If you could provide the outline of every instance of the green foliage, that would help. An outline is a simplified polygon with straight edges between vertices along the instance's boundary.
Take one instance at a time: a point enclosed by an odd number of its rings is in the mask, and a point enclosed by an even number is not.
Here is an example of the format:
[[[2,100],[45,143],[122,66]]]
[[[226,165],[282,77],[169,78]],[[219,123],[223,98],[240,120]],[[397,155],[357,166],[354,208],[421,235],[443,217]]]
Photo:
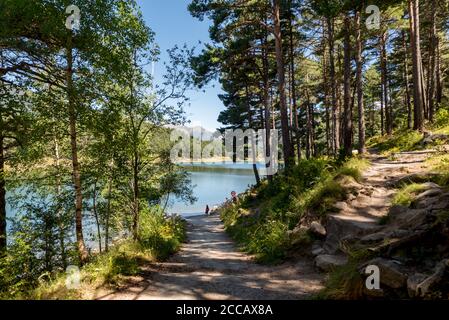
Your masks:
[[[418,184],[414,183],[413,184],[405,185],[396,193],[392,201],[393,206],[394,205],[399,205],[403,206],[410,207],[414,201],[417,194],[421,191],[425,190],[425,188],[422,184]]]
[[[435,115],[434,122],[434,127],[437,129],[437,133],[448,134],[449,134],[449,108],[447,107],[440,107],[436,113]]]
[[[166,218],[160,208],[155,207],[144,210],[140,218],[139,241],[123,240],[108,251],[94,256],[91,261],[81,268],[81,289],[74,291],[68,290],[65,286],[66,274],[62,271],[47,272],[45,269],[29,268],[34,265],[39,266],[39,260],[32,254],[32,243],[25,238],[28,233],[22,233],[16,236],[14,247],[10,248],[6,257],[0,260],[0,298],[7,299],[19,298],[58,299],[80,298],[93,289],[106,285],[117,285],[127,276],[139,275],[141,264],[150,262],[163,260],[178,250],[185,239],[185,222],[178,216]]]
[[[348,259],[348,263],[342,266],[338,267],[331,271],[325,285],[325,288],[315,297],[318,299],[344,299],[353,300],[362,298],[364,294],[365,283],[359,269],[361,264],[369,259],[372,255],[370,252],[364,249],[360,249],[356,250],[347,250]]]
[[[280,261],[287,256],[294,240],[295,246],[310,244],[310,238],[308,234],[301,235],[302,239],[290,239],[288,231],[293,229],[304,215],[314,215],[319,216],[328,212],[336,202],[344,199],[349,191],[344,187],[348,182],[361,181],[361,171],[369,165],[366,160],[354,158],[340,165],[327,159],[319,159],[303,160],[286,175],[279,175],[270,183],[263,181],[260,186],[248,191],[243,197],[238,205],[229,205],[221,209],[221,216],[226,229],[235,240],[241,245],[243,250],[255,255],[260,262],[273,263]]]
[[[385,136],[377,136],[370,139],[367,143],[368,146],[377,150],[382,153],[387,154],[396,152],[417,150],[423,147],[420,144],[423,138],[422,134],[416,131],[408,130],[402,130],[396,132],[391,136],[383,135]]]
[[[143,247],[150,252],[151,255],[157,260],[163,260],[169,257],[172,253],[177,251],[185,238],[185,225],[179,216],[176,216],[168,218],[165,217],[163,211],[159,208],[152,208],[149,210],[143,211],[140,216],[139,229],[139,240]]]

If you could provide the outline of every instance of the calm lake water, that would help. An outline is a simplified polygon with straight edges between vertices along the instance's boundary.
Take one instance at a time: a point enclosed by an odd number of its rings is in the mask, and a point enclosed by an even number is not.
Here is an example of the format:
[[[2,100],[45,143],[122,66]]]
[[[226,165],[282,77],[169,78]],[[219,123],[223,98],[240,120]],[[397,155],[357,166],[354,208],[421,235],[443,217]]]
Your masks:
[[[244,191],[251,185],[255,184],[255,179],[251,164],[240,163],[232,164],[215,163],[203,164],[194,164],[184,166],[191,175],[192,185],[194,185],[194,195],[198,200],[192,205],[186,204],[175,198],[172,204],[167,210],[170,213],[176,213],[185,216],[204,214],[206,204],[211,208],[224,202],[227,198],[231,198],[231,192],[234,191],[240,193]]]
[[[251,185],[255,184],[255,179],[251,164],[238,163],[234,164],[213,163],[205,164],[200,164],[195,163],[184,165],[185,169],[191,174],[192,185],[194,186],[193,193],[197,200],[194,204],[187,204],[176,198],[172,198],[169,206],[166,211],[170,214],[179,214],[185,217],[204,214],[206,204],[212,209],[214,205],[219,205],[231,197],[231,192],[234,191],[240,193],[244,191]],[[84,216],[85,236],[88,246],[93,248],[97,248],[96,235],[96,228],[93,217],[89,212],[85,212]],[[8,204],[8,199],[11,194],[7,194],[7,217],[12,218],[19,213]],[[8,220],[8,230],[9,232],[12,224]]]

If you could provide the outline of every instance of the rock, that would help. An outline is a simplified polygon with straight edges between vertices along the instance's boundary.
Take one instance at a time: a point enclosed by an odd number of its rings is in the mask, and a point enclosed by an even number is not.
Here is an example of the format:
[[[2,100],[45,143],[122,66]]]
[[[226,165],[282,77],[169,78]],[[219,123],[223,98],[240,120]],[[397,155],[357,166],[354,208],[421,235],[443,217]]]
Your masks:
[[[389,234],[385,232],[378,232],[376,233],[370,234],[365,236],[360,239],[361,243],[364,243],[377,242],[385,239],[388,238]]]
[[[439,201],[431,205],[430,206],[430,210],[433,211],[440,211],[445,209],[449,209],[449,201],[443,201],[439,200]]]
[[[427,187],[428,185],[428,189],[434,188],[438,188],[439,187],[437,184],[429,182],[428,181],[439,176],[439,174],[437,173],[428,173],[424,174],[411,174],[401,178],[394,183],[393,186],[399,188],[403,186],[404,184],[417,183],[424,183]]]
[[[347,195],[347,201],[349,202],[354,201],[357,197],[353,194],[351,193]]]
[[[405,206],[399,205],[393,205],[389,210],[389,216],[393,218],[396,216],[400,215],[407,211],[409,208]]]
[[[331,271],[332,270],[336,267],[342,266],[346,264],[347,262],[347,258],[343,256],[337,255],[332,255],[325,254],[321,255],[318,255],[315,259],[315,266],[322,271],[327,272]]]
[[[310,230],[313,234],[318,236],[321,237],[325,237],[326,235],[326,230],[323,225],[316,221],[313,221],[310,226]]]
[[[326,225],[327,236],[323,247],[328,254],[335,254],[339,250],[341,242],[345,240],[356,239],[370,233],[377,232],[381,227],[378,225],[376,220],[364,217],[337,214],[335,215],[328,215]]]
[[[325,253],[324,249],[321,247],[319,247],[311,250],[313,251],[311,252],[313,256],[316,256],[314,257],[321,255]]]
[[[352,177],[344,175],[340,175],[342,176],[339,176],[334,180],[338,183],[349,192],[356,193],[358,193],[359,190],[363,188],[364,187],[360,184]]]
[[[425,296],[433,290],[434,290],[443,282],[448,282],[443,280],[448,278],[449,263],[449,259],[445,259],[438,264],[435,269],[435,272],[416,286],[416,295],[423,297]]]
[[[382,258],[377,258],[368,262],[366,265],[374,265],[378,267],[380,271],[380,283],[386,286],[395,289],[403,288],[406,284],[407,279],[407,275],[403,273],[400,269],[399,263],[393,260],[389,260]]]
[[[417,195],[415,199],[418,201],[419,201],[425,198],[434,197],[442,194],[444,192],[439,188],[433,188],[421,193],[418,195]]]
[[[412,233],[408,230],[400,229],[398,229],[394,231],[389,235],[389,237],[396,238],[402,238],[410,235]]]
[[[309,231],[309,228],[305,226],[301,225],[296,227],[292,230],[287,232],[291,244],[294,245],[298,244],[308,237],[307,236],[307,235]]]
[[[424,182],[426,183],[422,183],[421,186],[425,189],[423,190],[437,189],[441,189],[441,187],[437,184],[433,182]]]
[[[340,211],[344,211],[348,209],[348,204],[345,202],[338,202],[333,205],[333,208],[338,209]]]
[[[407,290],[410,298],[411,297],[412,298],[418,296],[417,293],[417,289],[418,285],[424,281],[427,277],[426,275],[419,273],[415,273],[414,275],[410,276],[407,280]]]
[[[395,217],[395,222],[399,225],[401,229],[414,229],[421,225],[425,224],[427,213],[427,209],[409,209],[400,215]]]
[[[428,133],[424,135],[424,138],[421,142],[422,145],[425,145],[434,143],[438,141],[448,141],[449,137],[448,135],[442,134],[434,134]]]

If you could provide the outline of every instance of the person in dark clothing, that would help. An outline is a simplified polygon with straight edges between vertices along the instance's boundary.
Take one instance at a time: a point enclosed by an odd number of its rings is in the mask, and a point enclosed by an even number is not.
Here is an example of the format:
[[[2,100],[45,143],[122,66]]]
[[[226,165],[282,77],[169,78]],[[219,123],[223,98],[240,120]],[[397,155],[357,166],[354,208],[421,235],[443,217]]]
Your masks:
[[[208,205],[206,205],[205,214],[208,215],[209,215],[209,212],[210,210]]]

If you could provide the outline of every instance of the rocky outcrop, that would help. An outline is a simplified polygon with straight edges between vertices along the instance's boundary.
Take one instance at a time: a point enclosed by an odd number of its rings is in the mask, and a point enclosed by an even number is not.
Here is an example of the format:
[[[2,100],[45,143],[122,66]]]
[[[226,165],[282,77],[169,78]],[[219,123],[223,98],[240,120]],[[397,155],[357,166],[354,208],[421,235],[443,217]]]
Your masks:
[[[327,272],[334,270],[335,268],[340,266],[344,266],[348,261],[346,257],[342,255],[337,255],[321,254],[323,255],[318,255],[315,259],[315,265],[318,269],[322,271]]]
[[[366,263],[366,265],[373,265],[378,267],[380,272],[380,284],[390,288],[397,289],[402,288],[406,286],[408,276],[401,268],[401,263],[398,261],[389,259],[381,258],[376,258]],[[363,270],[364,273],[364,267]]]
[[[310,225],[310,232],[318,237],[325,237],[327,233],[325,227],[320,223],[316,221],[313,221]]]
[[[415,173],[404,175],[397,175],[393,178],[374,175],[376,170],[372,170],[373,182],[379,185],[355,186],[357,193],[351,193],[345,201],[337,202],[334,206],[335,212],[329,214],[323,222],[325,238],[321,244],[313,247],[311,251],[315,259],[315,267],[324,272],[330,272],[337,267],[347,263],[345,253],[354,250],[365,251],[369,260],[360,261],[359,268],[361,277],[366,280],[365,267],[372,264],[379,268],[381,289],[377,290],[364,289],[362,293],[371,298],[436,298],[449,298],[449,192],[434,182],[428,182],[437,175]],[[412,182],[422,183],[421,192],[415,197],[411,207],[401,206],[391,206],[388,202],[394,193],[392,186],[399,186]],[[388,217],[381,225],[380,217]]]
[[[449,142],[449,136],[444,134],[433,134],[430,132],[424,132],[424,136],[421,142],[421,145],[424,146],[432,145],[439,142]]]

